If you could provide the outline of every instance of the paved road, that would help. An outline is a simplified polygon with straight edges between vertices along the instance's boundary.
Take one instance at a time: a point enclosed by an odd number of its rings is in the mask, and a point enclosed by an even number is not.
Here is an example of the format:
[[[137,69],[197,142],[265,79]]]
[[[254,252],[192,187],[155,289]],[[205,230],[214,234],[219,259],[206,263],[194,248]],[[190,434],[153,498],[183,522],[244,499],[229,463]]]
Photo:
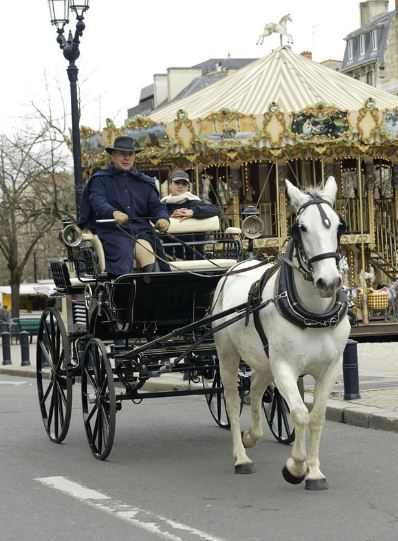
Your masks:
[[[115,444],[109,460],[100,463],[91,456],[83,430],[78,385],[74,387],[74,404],[71,427],[65,443],[58,445],[50,442],[44,432],[39,414],[34,379],[0,375],[0,485],[2,489],[0,523],[1,541],[7,541],[55,538],[59,541],[100,541],[110,539],[144,541],[164,540],[181,541],[264,541],[335,541],[396,541],[398,528],[398,464],[397,460],[398,434],[327,422],[321,449],[323,467],[331,489],[318,493],[307,492],[302,486],[291,486],[283,480],[280,472],[290,448],[277,443],[267,430],[266,436],[250,454],[255,462],[257,474],[246,476],[233,475],[230,434],[214,425],[202,396],[147,400],[140,405],[126,404],[118,414]]]
[[[342,370],[332,391],[327,410],[327,419],[365,427],[398,432],[398,365],[397,342],[377,343],[358,343],[357,350],[359,373],[360,398],[348,401],[344,399],[344,379]],[[35,366],[36,342],[30,345],[30,366],[21,366],[21,353],[20,346],[13,344],[11,348],[11,356],[12,364],[0,365],[0,373],[11,375],[29,375],[35,377]],[[166,374],[159,378],[155,378],[146,383],[146,388],[154,386],[164,388],[180,386],[182,382],[181,375],[170,375]],[[311,405],[313,380],[307,375],[304,380],[307,391],[306,398],[307,405]]]

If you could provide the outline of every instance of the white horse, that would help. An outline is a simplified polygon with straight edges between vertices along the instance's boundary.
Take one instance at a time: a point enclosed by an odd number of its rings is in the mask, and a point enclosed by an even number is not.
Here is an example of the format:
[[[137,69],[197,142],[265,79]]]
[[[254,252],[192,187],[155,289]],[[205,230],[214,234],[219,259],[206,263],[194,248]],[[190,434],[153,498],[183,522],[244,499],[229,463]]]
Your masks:
[[[292,35],[287,32],[286,27],[288,21],[291,22],[292,18],[290,14],[287,14],[280,19],[279,23],[269,23],[264,26],[264,31],[259,37],[256,45],[262,45],[265,37],[267,37],[273,33],[280,33],[281,46],[282,44],[282,36],[286,36],[288,43],[293,43]]]
[[[336,195],[337,187],[334,177],[329,177],[323,190],[301,191],[286,180],[287,194],[297,214],[291,240],[275,271],[263,287],[256,288],[254,283],[262,278],[264,267],[250,269],[257,261],[244,261],[237,268],[247,268],[247,272],[227,276],[221,279],[215,291],[213,313],[219,313],[246,301],[250,292],[263,306],[257,315],[268,340],[268,349],[255,326],[254,312],[247,321],[237,321],[214,334],[218,354],[227,410],[231,425],[236,473],[250,473],[254,471],[252,460],[247,456],[245,448],[253,447],[263,434],[261,412],[262,397],[267,386],[274,382],[288,404],[295,430],[295,440],[291,455],[282,471],[285,480],[296,485],[306,478],[305,488],[315,490],[328,488],[325,477],[320,469],[319,454],[320,437],[324,425],[326,405],[330,390],[341,367],[343,351],[350,333],[350,325],[346,313],[345,293],[341,290],[342,280],[337,264],[339,257],[339,237],[342,232],[342,222],[332,207]],[[252,370],[250,398],[251,408],[251,426],[241,434],[239,422],[240,406],[237,377],[240,359],[244,360]],[[297,384],[298,377],[310,373],[316,380],[313,407],[310,415],[301,397]],[[305,434],[308,425],[311,437],[309,451],[306,451]],[[233,317],[228,315],[219,321],[224,322]]]

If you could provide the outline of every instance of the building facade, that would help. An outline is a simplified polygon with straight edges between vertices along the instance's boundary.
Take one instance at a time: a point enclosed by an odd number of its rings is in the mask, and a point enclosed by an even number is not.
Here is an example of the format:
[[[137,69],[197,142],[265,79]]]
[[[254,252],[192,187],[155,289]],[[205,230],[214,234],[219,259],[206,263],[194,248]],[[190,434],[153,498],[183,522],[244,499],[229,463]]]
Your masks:
[[[346,42],[345,52],[341,72],[356,79],[391,93],[398,95],[398,0],[395,0],[394,10],[389,11],[389,0],[369,0],[360,3],[360,27],[349,34],[344,38]]]
[[[155,74],[153,83],[141,89],[139,103],[127,111],[128,120],[138,115],[147,116],[153,111],[171,102],[188,96],[208,86],[217,82],[257,59],[251,58],[229,58],[224,58],[210,59],[190,67],[168,67],[166,73]]]

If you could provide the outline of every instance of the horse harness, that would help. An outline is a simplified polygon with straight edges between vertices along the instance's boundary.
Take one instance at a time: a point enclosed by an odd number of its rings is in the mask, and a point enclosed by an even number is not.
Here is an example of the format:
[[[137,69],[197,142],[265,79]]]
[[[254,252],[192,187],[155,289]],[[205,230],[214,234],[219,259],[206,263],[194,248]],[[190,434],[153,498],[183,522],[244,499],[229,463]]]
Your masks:
[[[306,207],[315,204],[320,212],[323,225],[329,230],[331,223],[320,204],[325,203],[331,206],[328,202],[318,196],[310,194],[311,199],[297,210],[296,222],[292,225],[291,237],[286,249],[285,255],[279,258],[275,265],[267,269],[260,279],[256,281],[251,285],[248,296],[245,325],[248,325],[250,314],[252,312],[255,327],[263,344],[267,357],[269,347],[267,338],[260,319],[260,309],[264,287],[274,274],[279,271],[275,285],[275,296],[269,299],[269,303],[274,303],[280,314],[286,319],[295,325],[303,329],[308,328],[332,328],[337,326],[347,314],[348,306],[346,291],[340,288],[336,295],[335,303],[331,310],[322,314],[315,314],[307,311],[300,303],[297,297],[293,277],[293,269],[295,268],[301,272],[306,280],[312,279],[312,263],[324,259],[334,257],[338,263],[340,258],[339,249],[340,238],[345,229],[345,224],[341,217],[337,235],[338,239],[336,252],[327,252],[308,259],[303,246],[297,218]],[[294,265],[292,259],[295,246],[299,264],[299,269]]]

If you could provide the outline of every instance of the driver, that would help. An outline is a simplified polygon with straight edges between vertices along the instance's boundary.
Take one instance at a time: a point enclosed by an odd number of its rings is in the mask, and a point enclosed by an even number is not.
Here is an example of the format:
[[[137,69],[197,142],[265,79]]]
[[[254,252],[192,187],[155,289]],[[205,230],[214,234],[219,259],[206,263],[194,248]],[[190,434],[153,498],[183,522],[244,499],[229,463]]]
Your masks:
[[[160,261],[158,269],[154,253],[158,253],[165,260],[165,255],[160,241],[157,239],[150,220],[154,222],[156,230],[166,232],[169,227],[169,215],[165,206],[161,203],[154,179],[134,169],[135,154],[140,150],[135,147],[134,140],[128,136],[120,136],[115,139],[113,147],[106,147],[106,151],[110,154],[111,164],[108,168],[97,170],[89,179],[82,196],[78,226],[88,228],[100,238],[105,252],[106,270],[112,277],[132,272],[135,257],[142,273],[157,270],[169,270],[168,264]],[[96,220],[114,218],[116,223],[96,223]]]

